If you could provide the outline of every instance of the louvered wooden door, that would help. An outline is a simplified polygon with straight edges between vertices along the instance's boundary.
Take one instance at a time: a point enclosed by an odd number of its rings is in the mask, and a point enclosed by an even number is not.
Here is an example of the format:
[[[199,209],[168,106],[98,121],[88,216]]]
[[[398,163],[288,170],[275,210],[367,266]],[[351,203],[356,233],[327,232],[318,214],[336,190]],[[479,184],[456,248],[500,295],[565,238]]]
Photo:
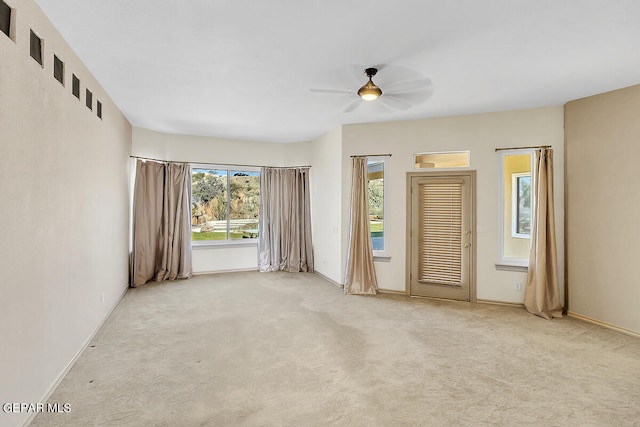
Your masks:
[[[473,245],[472,218],[472,177],[468,174],[439,176],[428,177],[420,176],[411,178],[411,218],[410,239],[411,243],[410,290],[411,295],[432,297],[467,301],[471,300],[472,256]]]

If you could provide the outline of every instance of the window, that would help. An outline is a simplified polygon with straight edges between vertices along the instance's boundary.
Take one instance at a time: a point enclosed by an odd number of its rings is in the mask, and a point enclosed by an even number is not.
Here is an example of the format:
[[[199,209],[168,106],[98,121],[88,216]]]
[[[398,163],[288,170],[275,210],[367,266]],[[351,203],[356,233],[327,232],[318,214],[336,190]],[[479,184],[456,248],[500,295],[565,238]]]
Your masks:
[[[92,96],[92,92],[88,89],[86,89],[86,106],[91,110],[93,109]]]
[[[57,80],[64,86],[64,62],[59,59],[55,54],[54,57],[54,78]]]
[[[497,267],[524,269],[528,266],[531,238],[532,210],[533,204],[533,183],[532,179],[533,163],[533,150],[528,150],[502,151],[502,174],[500,182],[501,190],[501,237],[500,242],[501,248],[501,260],[497,263]]]
[[[101,101],[97,100],[96,107],[97,113],[97,117],[101,119],[102,119],[102,105]]]
[[[414,165],[416,169],[443,168],[449,168],[470,167],[470,151],[458,151],[456,152],[444,152],[424,153],[414,154]]]
[[[232,169],[213,168],[193,166],[192,171],[192,238],[193,242],[202,241],[228,241],[257,238],[260,204],[260,172],[252,168]]]
[[[531,172],[526,172],[522,173],[512,173],[512,195],[511,200],[512,206],[511,210],[512,218],[512,237],[525,238],[530,238],[531,230]]]
[[[384,173],[385,158],[377,157],[370,157],[367,164],[368,172],[368,191],[369,205],[370,227],[371,238],[374,254],[383,257],[386,245],[384,229],[385,221]]]
[[[73,75],[72,76],[72,91],[73,95],[80,99],[80,81],[75,74]]]
[[[0,0],[0,30],[7,36],[11,39],[15,41],[15,38],[13,34],[12,21],[13,21],[12,17],[13,11],[11,7],[7,5],[4,1]]]
[[[32,30],[30,30],[30,53],[31,57],[35,59],[40,65],[43,65],[42,50],[42,39]]]

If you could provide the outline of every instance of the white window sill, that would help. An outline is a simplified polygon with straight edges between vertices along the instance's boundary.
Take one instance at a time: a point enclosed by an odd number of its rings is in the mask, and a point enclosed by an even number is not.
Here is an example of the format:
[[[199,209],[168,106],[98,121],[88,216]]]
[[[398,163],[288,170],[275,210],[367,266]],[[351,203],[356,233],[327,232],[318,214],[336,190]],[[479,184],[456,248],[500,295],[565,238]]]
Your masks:
[[[255,247],[258,243],[258,239],[238,239],[238,240],[206,241],[192,241],[192,250],[207,249],[221,248],[238,247]]]
[[[373,254],[374,261],[383,262],[390,262],[391,257],[388,252],[387,252],[383,250],[375,250],[374,249]]]
[[[528,272],[528,260],[501,260],[495,264],[496,270],[525,272]]]

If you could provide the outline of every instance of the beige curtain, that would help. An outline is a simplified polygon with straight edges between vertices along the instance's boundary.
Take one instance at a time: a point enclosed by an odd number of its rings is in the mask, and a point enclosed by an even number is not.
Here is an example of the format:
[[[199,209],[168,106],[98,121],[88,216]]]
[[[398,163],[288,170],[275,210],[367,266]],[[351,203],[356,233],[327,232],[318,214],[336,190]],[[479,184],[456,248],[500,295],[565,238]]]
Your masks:
[[[349,236],[346,273],[345,277],[344,290],[346,294],[376,294],[378,289],[376,275],[373,260],[373,253],[370,230],[368,191],[367,157],[352,157],[352,180]]]
[[[132,279],[131,284],[133,288],[152,280],[159,281],[189,278],[192,274],[191,253],[190,206],[191,184],[189,164],[146,162],[137,160],[134,199]]]
[[[535,160],[536,164],[534,186],[534,210],[532,215],[531,248],[525,297],[525,307],[531,313],[547,319],[554,317],[562,317],[562,309],[559,295],[554,211],[553,171],[553,149],[542,149],[535,152]]]
[[[311,228],[309,181],[309,168],[265,168],[261,170],[260,186],[261,199],[258,250],[259,248],[259,271],[266,272],[282,270],[290,272],[314,272]]]

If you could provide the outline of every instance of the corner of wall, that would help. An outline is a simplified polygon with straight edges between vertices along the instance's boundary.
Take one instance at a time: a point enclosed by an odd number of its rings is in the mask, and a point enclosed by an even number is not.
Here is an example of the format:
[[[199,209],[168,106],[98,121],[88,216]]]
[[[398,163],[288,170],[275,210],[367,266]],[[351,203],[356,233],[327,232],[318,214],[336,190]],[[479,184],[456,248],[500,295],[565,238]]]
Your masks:
[[[342,283],[343,259],[343,250],[341,238],[343,233],[341,220],[342,202],[342,135],[342,126],[330,131],[311,142],[310,146],[311,156],[312,215],[315,269],[324,276],[337,283]]]

